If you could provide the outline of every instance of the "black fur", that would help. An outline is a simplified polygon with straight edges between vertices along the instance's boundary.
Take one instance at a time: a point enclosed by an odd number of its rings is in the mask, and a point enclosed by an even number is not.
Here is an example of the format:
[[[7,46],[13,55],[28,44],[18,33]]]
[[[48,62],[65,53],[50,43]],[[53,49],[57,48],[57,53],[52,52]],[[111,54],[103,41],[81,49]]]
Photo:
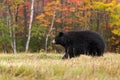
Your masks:
[[[89,31],[89,30],[87,31],[76,31],[64,32],[60,32],[58,36],[55,37],[54,41],[57,45],[58,44],[62,45],[65,49],[65,56],[64,54],[63,59],[65,59],[69,57],[71,58],[77,56],[79,56],[81,54],[85,54],[95,56],[102,56],[104,52],[105,45],[104,41],[99,34],[93,31]]]

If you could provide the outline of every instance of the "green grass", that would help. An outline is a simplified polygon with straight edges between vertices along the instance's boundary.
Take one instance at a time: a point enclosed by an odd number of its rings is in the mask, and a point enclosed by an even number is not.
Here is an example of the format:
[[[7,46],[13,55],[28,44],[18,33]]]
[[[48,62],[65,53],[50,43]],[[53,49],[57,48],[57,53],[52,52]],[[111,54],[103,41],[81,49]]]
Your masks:
[[[94,57],[82,55],[79,57],[74,58],[70,59],[64,60],[61,59],[63,55],[64,54],[48,54],[42,53],[26,54],[20,53],[22,54],[0,54],[0,80],[120,80],[120,54],[113,54],[107,53],[102,57]]]

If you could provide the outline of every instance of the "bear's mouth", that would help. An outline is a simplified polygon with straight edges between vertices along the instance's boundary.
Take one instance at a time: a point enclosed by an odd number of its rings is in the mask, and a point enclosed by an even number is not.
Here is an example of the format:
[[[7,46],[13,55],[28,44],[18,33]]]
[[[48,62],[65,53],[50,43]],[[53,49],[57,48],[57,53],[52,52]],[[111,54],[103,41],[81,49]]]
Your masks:
[[[54,40],[52,40],[52,43],[55,44],[57,42]]]

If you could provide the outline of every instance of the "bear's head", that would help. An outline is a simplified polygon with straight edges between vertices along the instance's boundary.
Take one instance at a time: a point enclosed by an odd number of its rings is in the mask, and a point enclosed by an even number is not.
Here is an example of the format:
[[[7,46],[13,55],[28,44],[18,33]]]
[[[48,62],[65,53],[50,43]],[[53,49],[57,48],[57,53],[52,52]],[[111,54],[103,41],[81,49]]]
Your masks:
[[[67,33],[63,32],[59,32],[59,33],[52,41],[52,43],[57,44],[61,44],[59,45],[65,46],[69,40]]]

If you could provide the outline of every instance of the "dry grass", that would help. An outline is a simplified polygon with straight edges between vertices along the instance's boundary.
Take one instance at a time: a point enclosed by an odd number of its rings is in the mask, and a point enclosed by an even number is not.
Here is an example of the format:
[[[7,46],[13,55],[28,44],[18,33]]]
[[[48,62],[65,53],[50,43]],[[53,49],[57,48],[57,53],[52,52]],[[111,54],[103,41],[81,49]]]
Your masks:
[[[120,80],[120,54],[113,54],[107,53],[103,56],[105,57],[93,57],[82,55],[79,57],[74,58],[66,60],[61,60],[61,59],[63,55],[57,54],[50,54],[41,53],[37,54],[15,54],[17,55],[9,54],[0,54],[0,80]]]

